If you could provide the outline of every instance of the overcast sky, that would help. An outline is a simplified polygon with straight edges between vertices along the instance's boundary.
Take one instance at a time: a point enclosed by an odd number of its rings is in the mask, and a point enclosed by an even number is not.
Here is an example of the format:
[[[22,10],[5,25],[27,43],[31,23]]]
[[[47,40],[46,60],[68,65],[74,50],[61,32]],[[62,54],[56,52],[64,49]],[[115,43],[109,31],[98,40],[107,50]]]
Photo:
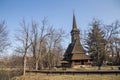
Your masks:
[[[102,21],[106,24],[109,24],[115,21],[116,20],[120,20],[120,0],[0,0],[0,20],[5,20],[7,24],[8,29],[12,37],[13,34],[18,27],[20,27],[20,23],[23,18],[28,22],[30,23],[32,18],[40,22],[44,17],[47,17],[48,20],[50,25],[52,25],[56,28],[63,28],[68,33],[71,31],[72,25],[73,9],[75,12],[76,17],[77,25],[81,30],[86,30],[88,26],[88,25],[92,20],[94,18],[98,19]]]

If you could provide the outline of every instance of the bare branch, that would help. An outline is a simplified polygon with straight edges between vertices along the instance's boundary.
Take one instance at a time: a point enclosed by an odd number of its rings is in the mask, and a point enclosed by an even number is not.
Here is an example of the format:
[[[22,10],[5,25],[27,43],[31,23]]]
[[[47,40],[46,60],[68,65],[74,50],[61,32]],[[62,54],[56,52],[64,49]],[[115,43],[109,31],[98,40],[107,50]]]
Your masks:
[[[9,40],[8,37],[8,31],[6,29],[5,21],[1,21],[0,24],[0,52],[2,52],[11,44],[7,41]]]

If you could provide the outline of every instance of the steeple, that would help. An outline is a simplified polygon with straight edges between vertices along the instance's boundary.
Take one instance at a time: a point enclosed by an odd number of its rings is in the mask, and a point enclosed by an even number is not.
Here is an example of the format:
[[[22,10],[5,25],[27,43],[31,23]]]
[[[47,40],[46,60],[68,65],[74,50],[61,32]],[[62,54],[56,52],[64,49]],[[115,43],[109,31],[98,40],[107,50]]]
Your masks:
[[[80,31],[81,30],[77,29],[76,18],[75,19],[75,14],[73,12],[73,24],[71,32],[71,41],[73,44],[76,40],[79,41],[80,39],[79,35]]]
[[[77,30],[77,27],[75,15],[73,12],[73,29],[71,30]]]

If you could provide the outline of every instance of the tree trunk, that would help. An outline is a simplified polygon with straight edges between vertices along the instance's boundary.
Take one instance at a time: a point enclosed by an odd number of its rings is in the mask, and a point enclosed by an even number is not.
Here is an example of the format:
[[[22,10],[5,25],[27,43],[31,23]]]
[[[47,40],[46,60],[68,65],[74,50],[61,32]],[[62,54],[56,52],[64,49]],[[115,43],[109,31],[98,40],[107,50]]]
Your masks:
[[[23,60],[23,75],[25,75],[26,71],[26,55],[24,55]]]
[[[35,66],[35,70],[38,70],[38,61],[36,61]]]
[[[41,65],[40,63],[41,69],[44,69],[43,62],[43,58],[41,56],[41,63],[40,61]]]

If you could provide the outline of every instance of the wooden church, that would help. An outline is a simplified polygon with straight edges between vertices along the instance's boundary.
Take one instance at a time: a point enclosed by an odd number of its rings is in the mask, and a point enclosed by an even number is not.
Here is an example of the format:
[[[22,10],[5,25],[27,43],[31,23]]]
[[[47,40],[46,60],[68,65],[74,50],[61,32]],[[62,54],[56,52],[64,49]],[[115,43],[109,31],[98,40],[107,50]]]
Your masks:
[[[68,47],[64,54],[64,57],[62,61],[62,66],[65,67],[72,67],[81,65],[85,65],[89,64],[89,63],[91,59],[90,57],[85,54],[85,51],[81,44],[80,39],[80,35],[79,37],[80,31],[77,27],[76,23],[75,14],[73,14],[73,24],[71,32],[71,42]]]

